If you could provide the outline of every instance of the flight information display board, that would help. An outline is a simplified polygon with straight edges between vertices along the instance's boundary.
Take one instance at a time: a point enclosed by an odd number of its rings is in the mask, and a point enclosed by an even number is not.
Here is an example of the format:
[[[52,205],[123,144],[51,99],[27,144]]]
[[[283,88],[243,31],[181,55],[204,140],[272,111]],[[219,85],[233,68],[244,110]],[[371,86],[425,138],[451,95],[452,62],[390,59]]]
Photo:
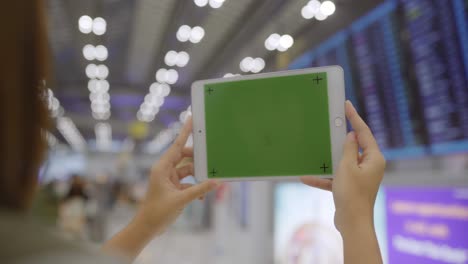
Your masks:
[[[459,152],[468,152],[468,1],[460,0],[441,1],[435,0],[388,0],[346,28],[295,60],[288,68],[292,69],[330,65],[340,65],[345,71],[347,97],[355,104],[373,131],[378,142],[388,159],[400,159],[431,154],[435,155]]]

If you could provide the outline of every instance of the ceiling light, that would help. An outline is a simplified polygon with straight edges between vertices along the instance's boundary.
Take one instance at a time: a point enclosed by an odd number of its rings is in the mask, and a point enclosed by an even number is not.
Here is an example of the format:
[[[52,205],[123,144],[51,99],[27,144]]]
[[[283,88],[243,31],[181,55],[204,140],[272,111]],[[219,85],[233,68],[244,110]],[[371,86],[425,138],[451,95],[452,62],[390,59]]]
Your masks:
[[[318,21],[322,21],[326,19],[328,16],[321,12],[323,11],[319,10],[315,15],[315,17]]]
[[[166,84],[160,84],[161,92],[161,96],[165,97],[168,96],[171,90],[170,86]]]
[[[152,84],[151,84],[150,88],[150,92],[151,94],[160,96],[162,93],[162,89],[160,83],[156,82]]]
[[[261,58],[255,58],[252,63],[252,67],[251,71],[254,73],[257,73],[264,69],[265,65],[265,61]]]
[[[107,66],[103,65],[98,65],[96,69],[97,69],[96,76],[97,77],[101,79],[106,79],[108,77],[109,71]]]
[[[163,83],[174,84],[178,79],[178,73],[176,70],[172,69],[167,70],[167,69],[162,68],[158,70],[156,74],[156,79],[159,83]]]
[[[151,94],[149,94],[145,96],[144,103],[148,104],[154,107],[159,107],[163,105],[164,101],[164,97]]]
[[[253,58],[251,57],[247,57],[243,59],[240,64],[240,69],[244,72],[249,72],[252,68]]]
[[[103,35],[106,31],[107,24],[105,20],[103,18],[99,17],[98,17],[93,20],[92,29],[93,33],[97,35]]]
[[[261,58],[257,58],[247,57],[243,59],[240,64],[240,69],[245,72],[248,72],[257,73],[264,69],[265,65],[265,61]],[[241,74],[233,74],[228,77],[236,76]]]
[[[100,118],[105,118],[101,115],[103,115],[110,112],[110,109],[105,108],[104,106],[99,105],[92,108],[92,113],[96,113],[99,117]]]
[[[139,111],[137,113],[137,119],[141,122],[152,122],[154,119],[155,115],[149,114],[144,114],[143,112]]]
[[[280,34],[274,33],[267,38],[265,42],[265,46],[268,50],[272,51],[276,49],[277,49],[278,46],[281,38]]]
[[[110,97],[108,93],[98,94],[92,93],[91,95],[90,93],[91,108],[103,108],[107,110],[110,110]]]
[[[320,11],[325,15],[328,16],[332,15],[335,12],[336,8],[335,4],[331,1],[329,1],[327,0],[322,3],[320,7]]]
[[[190,42],[195,43],[199,43],[203,38],[205,34],[205,32],[203,28],[199,26],[195,26],[195,27],[191,29],[190,36],[189,38]]]
[[[152,106],[149,104],[145,102],[140,106],[140,108],[143,113],[148,112],[152,112],[153,106]]]
[[[314,16],[316,12],[314,12],[314,9],[309,5],[304,6],[301,10],[301,14],[303,18],[308,19],[312,19]]]
[[[156,80],[160,83],[165,83],[166,81],[167,70],[168,69],[163,68],[159,69],[156,73]]]
[[[86,60],[90,60],[90,61],[95,59],[95,47],[92,45],[88,44],[83,47],[83,55]]]
[[[174,66],[176,64],[177,60],[178,53],[176,51],[170,50],[172,51],[168,51],[165,56],[165,61],[166,65],[170,66]]]
[[[145,122],[148,122],[149,123],[153,121],[155,117],[154,115],[149,115],[145,117]]]
[[[93,22],[92,18],[86,15],[84,15],[80,17],[78,23],[80,32],[84,33],[85,34],[89,34],[92,30],[93,26]]]
[[[94,48],[95,58],[100,61],[103,61],[107,59],[108,55],[108,51],[106,47],[102,45],[99,45]]]
[[[311,10],[315,15],[318,12],[321,6],[321,5],[320,1],[316,0],[310,0],[307,5]]]
[[[288,34],[282,35],[282,36],[276,33],[272,33],[265,41],[265,48],[270,51],[277,50],[282,52],[287,50],[292,46],[294,42],[293,38],[289,35]]]
[[[151,95],[164,97],[168,96],[171,90],[169,85],[164,83],[160,84],[161,83],[153,83],[150,87],[150,93]]]
[[[196,26],[192,28],[190,26],[186,25],[182,25],[178,30],[176,34],[177,39],[182,42],[191,41],[189,42],[195,43],[199,43],[203,38],[205,34],[205,32],[203,28],[199,26]]]
[[[94,64],[90,64],[86,67],[85,71],[88,78],[93,79],[97,77],[97,66]]]
[[[70,118],[62,117],[57,120],[57,127],[58,129],[66,140],[70,145],[71,147],[77,151],[84,151],[86,146],[86,142]]]
[[[223,4],[224,1],[220,0],[209,0],[209,3],[210,7],[214,8],[215,9],[220,8]]]
[[[108,103],[99,103],[93,102],[91,105],[92,112],[99,113],[105,113],[110,111],[110,104]]]
[[[96,134],[103,135],[110,135],[111,131],[111,126],[109,124],[105,123],[97,123],[95,126],[95,130]]]
[[[96,80],[96,91],[99,92],[108,92],[109,90],[109,86],[110,86],[108,81],[106,80]]]
[[[110,110],[110,104],[108,100],[107,100],[93,99],[95,100],[90,100],[92,101],[91,106],[92,109],[99,109],[99,110],[95,112],[107,111]]]
[[[287,50],[288,49],[292,46],[294,42],[293,38],[289,35],[286,34],[286,35],[281,36],[279,43],[279,47],[281,47]]]
[[[88,90],[93,93],[97,92],[97,84],[98,80],[94,79],[92,79],[88,81]]]
[[[203,7],[207,5],[208,4],[208,0],[194,0],[194,3],[199,7]]]
[[[137,114],[137,119],[142,122],[144,122],[144,118],[145,120],[143,113],[140,111],[138,111]]]
[[[188,41],[191,35],[191,31],[192,31],[191,27],[187,25],[182,25],[178,30],[176,34],[177,39],[182,42],[184,42]]]
[[[97,93],[108,92],[109,88],[109,84],[107,80],[102,80],[92,79],[88,81],[88,90],[93,93]]]
[[[111,115],[110,111],[105,111],[107,112],[99,112],[101,113],[96,112],[92,112],[92,115],[94,119],[99,120],[105,120],[109,119]]]
[[[154,120],[155,115],[159,112],[159,108],[164,104],[164,99],[170,92],[170,88],[169,84],[156,82],[150,85],[150,93],[145,96],[144,101],[141,105],[139,110],[137,113],[137,119],[142,122],[150,122]],[[173,74],[172,71],[177,72],[171,69],[170,70],[164,69],[159,69],[156,75],[160,74],[160,78],[164,79],[171,78],[170,75]]]
[[[179,76],[177,71],[173,69],[169,69],[166,73],[166,80],[165,82],[169,84],[175,84],[177,81]]]
[[[89,97],[91,102],[94,103],[100,103],[98,104],[104,103],[108,103],[110,99],[110,95],[107,93],[91,93]],[[110,105],[109,106],[110,108]]]
[[[184,51],[178,52],[172,50],[168,52],[167,52],[165,56],[165,61],[166,65],[170,66],[174,66],[177,65],[178,67],[182,67],[186,66],[190,58],[188,53]]]
[[[179,67],[183,67],[186,66],[190,59],[190,57],[188,53],[184,51],[182,51],[177,54],[177,55],[175,64]]]
[[[148,116],[153,116],[153,112],[152,108],[146,108],[144,109],[139,110],[141,111],[141,113],[146,117],[143,119],[147,119]]]
[[[283,52],[287,50],[287,48],[285,46],[279,45],[277,48],[278,51]]]
[[[270,38],[270,42],[272,46],[276,47],[280,44],[281,36],[277,33],[272,33],[274,34],[270,35],[269,40]]]

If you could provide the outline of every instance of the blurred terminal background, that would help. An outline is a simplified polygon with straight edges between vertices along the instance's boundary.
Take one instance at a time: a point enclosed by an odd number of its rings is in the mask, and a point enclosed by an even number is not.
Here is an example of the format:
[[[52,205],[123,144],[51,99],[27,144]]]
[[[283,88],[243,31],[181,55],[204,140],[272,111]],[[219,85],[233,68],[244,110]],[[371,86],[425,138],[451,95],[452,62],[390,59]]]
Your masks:
[[[50,149],[40,175],[41,187],[33,209],[37,219],[52,226],[69,239],[90,241],[98,245],[122,227],[131,217],[145,191],[149,169],[171,143],[181,124],[190,112],[190,85],[196,80],[326,65],[341,65],[345,72],[347,98],[352,101],[370,125],[388,161],[388,168],[375,208],[375,223],[385,263],[468,263],[468,0],[337,0],[333,1],[275,0],[47,0],[47,6],[50,49],[53,57],[53,79],[49,84],[49,106],[56,125],[48,134]],[[192,203],[172,228],[149,245],[136,263],[185,264],[212,263],[301,264],[342,263],[340,237],[333,225],[334,206],[331,194],[290,182],[239,182],[224,184],[206,199]]]

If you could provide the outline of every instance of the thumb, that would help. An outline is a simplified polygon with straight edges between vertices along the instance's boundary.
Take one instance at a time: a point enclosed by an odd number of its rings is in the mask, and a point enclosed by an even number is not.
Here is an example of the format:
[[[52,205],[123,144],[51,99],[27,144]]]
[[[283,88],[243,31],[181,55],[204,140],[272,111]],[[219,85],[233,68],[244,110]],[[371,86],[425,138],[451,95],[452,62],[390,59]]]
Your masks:
[[[355,132],[349,132],[346,137],[346,138],[343,151],[343,155],[342,160],[348,164],[358,164],[359,150]]]
[[[184,203],[188,203],[199,198],[203,196],[207,193],[215,189],[219,184],[217,181],[213,180],[209,180],[202,183],[195,185],[192,186],[182,191],[182,196],[181,198]]]

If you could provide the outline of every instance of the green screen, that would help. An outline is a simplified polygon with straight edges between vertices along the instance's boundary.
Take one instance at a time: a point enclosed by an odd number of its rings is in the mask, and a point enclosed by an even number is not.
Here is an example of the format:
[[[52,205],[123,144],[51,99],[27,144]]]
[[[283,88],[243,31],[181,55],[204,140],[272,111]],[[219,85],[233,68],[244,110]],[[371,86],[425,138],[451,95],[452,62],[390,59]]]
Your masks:
[[[327,72],[305,74],[207,84],[204,86],[208,177],[215,178],[310,175],[325,174],[333,174],[332,167],[327,86]]]

